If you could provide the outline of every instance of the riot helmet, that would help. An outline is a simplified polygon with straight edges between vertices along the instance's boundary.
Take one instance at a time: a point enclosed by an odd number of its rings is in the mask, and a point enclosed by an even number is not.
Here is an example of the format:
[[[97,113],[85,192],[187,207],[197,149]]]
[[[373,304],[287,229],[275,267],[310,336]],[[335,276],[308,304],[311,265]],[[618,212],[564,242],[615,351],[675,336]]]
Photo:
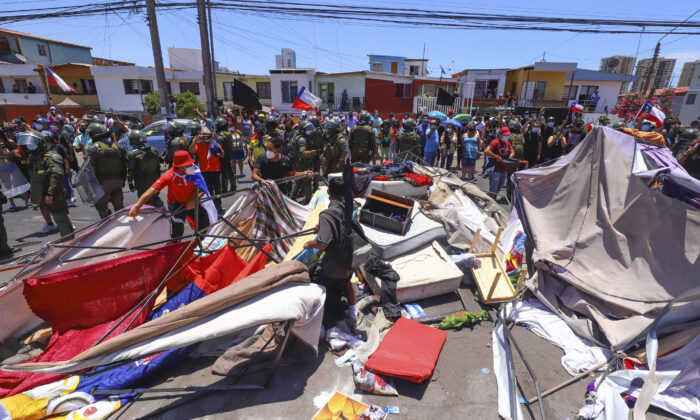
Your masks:
[[[94,141],[99,141],[106,140],[110,135],[109,130],[101,123],[97,122],[93,122],[89,124],[86,130],[88,137]]]
[[[257,121],[255,124],[255,133],[259,135],[261,135],[265,133],[265,124],[261,122]]]
[[[201,129],[202,129],[200,122],[199,122],[195,120],[192,120],[187,123],[188,132],[189,131],[189,136],[193,137],[201,133]]]
[[[141,130],[135,129],[133,129],[129,131],[128,136],[130,144],[135,148],[138,148],[146,144],[146,136]]]
[[[326,132],[327,138],[333,138],[341,132],[341,124],[337,118],[327,118],[324,123],[324,128]]]
[[[24,146],[31,152],[43,149],[47,147],[46,139],[42,134],[36,131],[32,130],[28,130],[17,134],[17,144],[20,146]]]
[[[315,128],[311,122],[310,121],[302,120],[299,124],[299,132],[303,135],[308,136],[312,134],[315,130]]]
[[[619,130],[621,128],[628,127],[626,126],[628,125],[621,121],[617,121],[613,126],[613,129]]]
[[[695,140],[699,138],[700,132],[696,129],[686,129],[680,136],[682,140],[694,141]]]
[[[508,123],[508,128],[512,131],[517,131],[515,132],[520,133],[522,126],[520,122],[516,120],[511,120],[509,124]]]
[[[215,119],[214,123],[216,131],[219,131],[224,130],[227,128],[228,124],[225,118],[221,116],[219,116]]]
[[[321,125],[320,120],[318,116],[314,115],[315,116],[310,117],[309,121],[311,122],[316,129],[320,128]]]
[[[271,132],[274,130],[278,127],[278,122],[276,118],[272,115],[267,115],[265,119],[265,126],[266,130]]]
[[[405,131],[409,132],[413,132],[415,129],[416,123],[414,119],[410,118],[409,118],[405,120],[404,120],[402,125],[404,130]]]
[[[360,112],[359,117],[358,124],[361,125],[366,125],[370,124],[371,117],[368,111],[364,110]]]
[[[180,136],[184,133],[184,129],[183,125],[178,122],[173,120],[167,122],[164,128],[165,134],[171,139]]]

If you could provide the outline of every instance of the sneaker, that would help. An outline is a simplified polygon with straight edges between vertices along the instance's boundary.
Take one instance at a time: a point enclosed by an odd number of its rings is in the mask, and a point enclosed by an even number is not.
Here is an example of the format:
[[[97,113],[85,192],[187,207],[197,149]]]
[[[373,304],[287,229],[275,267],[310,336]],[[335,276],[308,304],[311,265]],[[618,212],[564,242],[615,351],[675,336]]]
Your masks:
[[[49,225],[50,224],[45,224],[39,232],[43,234],[48,233],[54,231],[58,229],[56,225],[53,224]]]
[[[0,256],[9,256],[13,254],[22,250],[22,248],[18,246],[13,247],[7,246],[8,247],[0,248]]]
[[[9,207],[9,211],[13,211],[13,212],[17,210],[17,208],[15,204],[11,204]]]

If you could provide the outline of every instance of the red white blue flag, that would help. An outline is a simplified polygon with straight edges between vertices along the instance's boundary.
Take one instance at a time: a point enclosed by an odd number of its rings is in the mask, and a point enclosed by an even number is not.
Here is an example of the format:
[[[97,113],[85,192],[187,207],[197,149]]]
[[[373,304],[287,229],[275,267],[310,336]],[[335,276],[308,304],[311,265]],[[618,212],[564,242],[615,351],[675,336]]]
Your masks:
[[[658,108],[649,103],[650,102],[645,101],[644,105],[642,106],[641,111],[638,117],[645,112],[647,113],[646,119],[655,122],[657,128],[663,125],[663,122],[666,117],[665,113],[664,113]]]
[[[303,85],[292,105],[292,109],[308,110],[312,110],[319,107],[322,103],[322,100],[318,97],[317,97],[307,90]]]
[[[48,67],[45,67],[47,82],[49,86],[58,87],[61,91],[66,92],[70,92],[77,93],[77,91],[70,86],[62,79]]]
[[[583,106],[574,102],[572,102],[570,106],[570,111],[574,112],[575,113],[581,113],[583,110]]]

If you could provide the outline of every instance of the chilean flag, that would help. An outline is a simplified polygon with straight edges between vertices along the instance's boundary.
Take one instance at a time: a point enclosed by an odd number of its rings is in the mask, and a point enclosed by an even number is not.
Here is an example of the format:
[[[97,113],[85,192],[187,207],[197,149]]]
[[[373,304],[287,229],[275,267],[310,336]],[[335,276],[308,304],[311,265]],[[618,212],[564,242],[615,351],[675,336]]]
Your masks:
[[[305,86],[302,87],[292,105],[292,109],[307,110],[312,110],[319,107],[322,103],[321,99],[317,97],[307,90]]]
[[[64,92],[71,92],[76,93],[78,92],[71,87],[48,67],[45,67],[46,74],[48,85],[60,88]]]
[[[642,106],[640,114],[646,112],[647,114],[646,119],[655,122],[656,127],[661,127],[666,116],[660,109],[653,106],[648,102],[646,100],[643,106]]]
[[[569,110],[575,113],[581,113],[583,110],[583,106],[574,102],[572,102]]]

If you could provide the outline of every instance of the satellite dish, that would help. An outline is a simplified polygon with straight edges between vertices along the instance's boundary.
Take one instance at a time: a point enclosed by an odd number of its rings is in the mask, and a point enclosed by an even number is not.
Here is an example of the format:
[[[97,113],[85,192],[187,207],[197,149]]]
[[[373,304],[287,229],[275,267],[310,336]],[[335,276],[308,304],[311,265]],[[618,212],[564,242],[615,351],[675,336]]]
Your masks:
[[[21,54],[20,53],[16,53],[14,54],[17,59],[23,63],[27,63],[27,58]]]
[[[611,69],[612,68],[616,67],[619,63],[619,59],[615,58],[610,58],[607,63],[607,67]]]

